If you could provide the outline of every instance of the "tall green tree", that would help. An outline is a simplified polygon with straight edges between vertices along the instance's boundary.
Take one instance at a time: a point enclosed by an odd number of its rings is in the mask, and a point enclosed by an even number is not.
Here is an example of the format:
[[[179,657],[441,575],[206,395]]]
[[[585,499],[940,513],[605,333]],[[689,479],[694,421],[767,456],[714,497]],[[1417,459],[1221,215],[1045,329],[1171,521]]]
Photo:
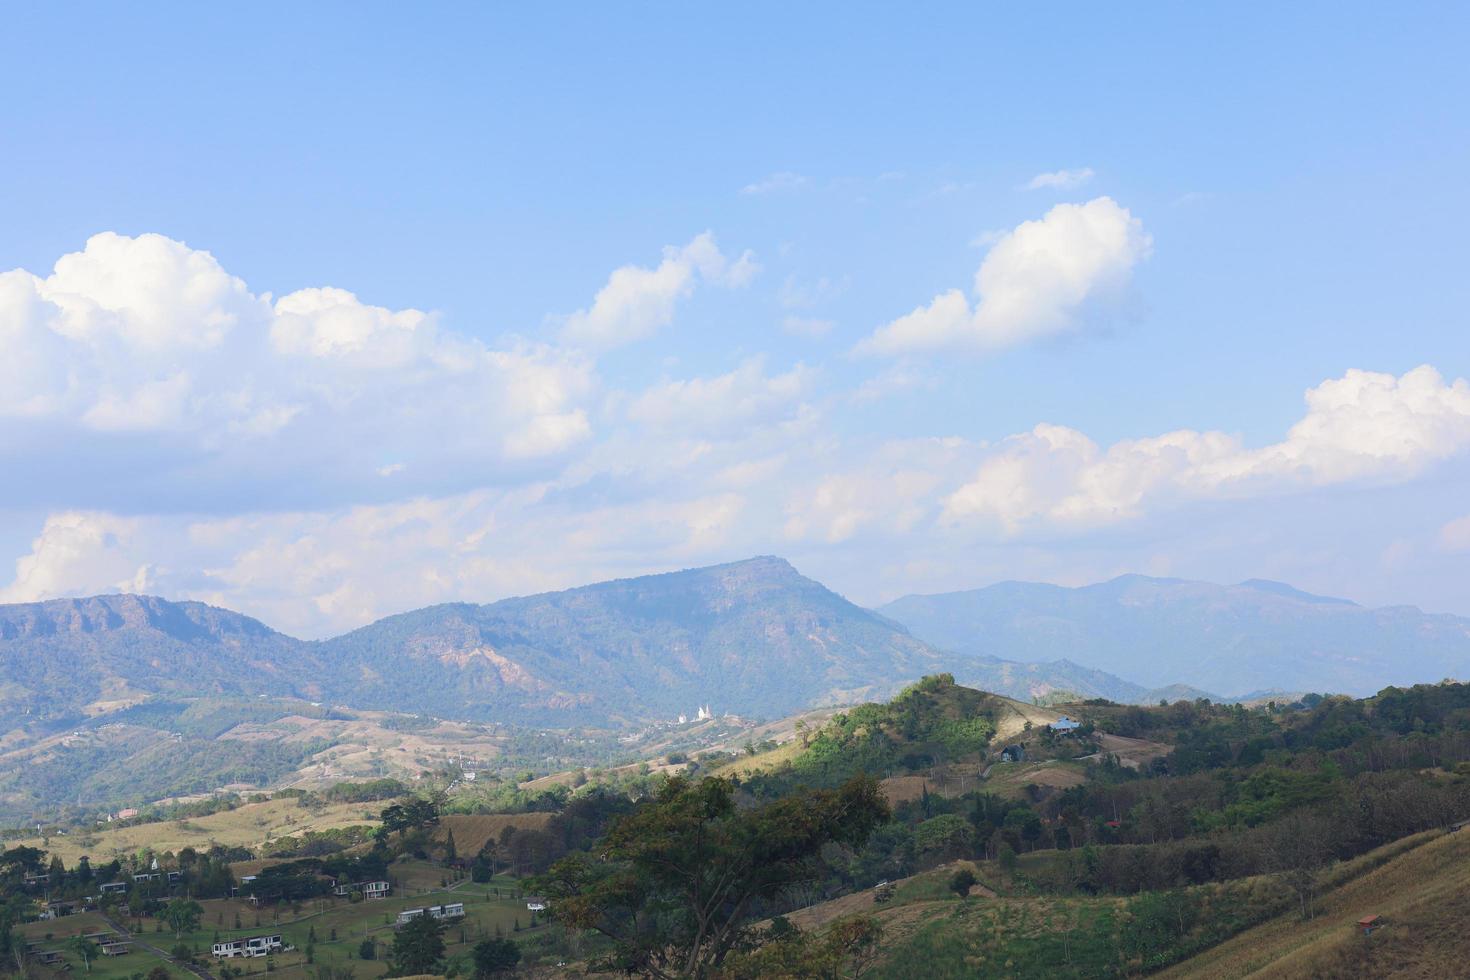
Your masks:
[[[92,941],[84,936],[78,935],[73,937],[67,944],[68,948],[82,959],[85,971],[90,973],[90,964],[96,953],[96,947]]]
[[[191,932],[197,930],[204,910],[198,902],[186,899],[176,899],[168,903],[163,910],[162,917],[174,930],[176,938],[180,938],[184,932]]]
[[[395,934],[390,959],[393,974],[400,976],[440,973],[445,949],[442,923],[426,914],[401,926]]]
[[[519,947],[513,940],[501,938],[484,939],[474,947],[473,956],[476,977],[482,978],[499,975],[513,970],[522,957]]]
[[[717,777],[695,782],[679,777],[669,780],[652,801],[614,823],[605,838],[592,848],[593,859],[582,854],[561,860],[536,884],[552,898],[551,913],[568,928],[598,931],[614,940],[614,952],[594,967],[659,978],[706,977],[740,944],[756,940],[749,923],[762,906],[792,886],[821,879],[824,870],[818,854],[830,842],[859,848],[876,825],[889,818],[889,809],[875,779],[857,775],[835,791],[804,790],[760,807],[742,808],[735,805],[733,783]]]

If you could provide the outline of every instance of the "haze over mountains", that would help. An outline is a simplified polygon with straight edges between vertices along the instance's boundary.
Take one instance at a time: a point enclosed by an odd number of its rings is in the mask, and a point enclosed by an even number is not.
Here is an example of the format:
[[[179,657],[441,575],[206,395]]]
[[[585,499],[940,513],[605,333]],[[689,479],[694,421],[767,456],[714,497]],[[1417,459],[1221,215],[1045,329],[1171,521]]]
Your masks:
[[[720,711],[773,719],[816,704],[847,703],[884,696],[925,674],[948,670],[981,687],[1024,696],[1063,688],[1128,700],[1142,690],[1105,673],[1065,664],[1035,665],[936,650],[884,616],[862,609],[800,574],[782,559],[765,557],[713,567],[622,580],[482,605],[446,604],[395,615],[336,638],[314,642],[295,640],[243,615],[195,603],[120,594],[0,607],[0,723],[107,711],[152,695],[287,695],[357,707],[428,713],[443,717],[535,724],[598,725],[673,717],[706,702]]]
[[[730,564],[610,582],[487,604],[447,604],[406,612],[325,641],[298,641],[244,615],[196,603],[123,595],[0,606],[0,726],[7,730],[31,722],[103,715],[149,697],[285,695],[327,703],[472,720],[543,725],[616,725],[671,718],[700,704],[750,717],[777,718],[811,706],[881,698],[924,674],[949,671],[964,683],[1021,698],[1061,690],[1127,702],[1212,694],[1237,696],[1264,689],[1366,692],[1470,672],[1470,621],[1403,608],[1372,610],[1258,580],[1233,586],[1129,576],[1081,589],[1018,583],[938,596],[910,596],[873,611],[856,606],[774,557],[761,557]]]
[[[1470,618],[1425,613],[1410,605],[1370,609],[1347,600],[1313,595],[1275,581],[1253,580],[1231,585],[1129,575],[1081,588],[1009,581],[978,590],[902,598],[880,608],[881,613],[905,624],[915,635],[945,650],[1031,660],[1065,657],[1119,674],[1144,685],[1183,684],[1235,696],[1264,689],[1372,694],[1388,685],[1407,685],[1470,676]]]

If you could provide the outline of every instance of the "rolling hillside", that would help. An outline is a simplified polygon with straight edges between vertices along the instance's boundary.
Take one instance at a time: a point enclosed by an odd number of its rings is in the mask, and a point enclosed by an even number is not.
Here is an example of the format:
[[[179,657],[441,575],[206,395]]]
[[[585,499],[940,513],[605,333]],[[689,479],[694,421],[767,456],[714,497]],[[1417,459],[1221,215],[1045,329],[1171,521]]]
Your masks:
[[[1384,687],[1470,676],[1470,619],[1425,613],[1413,607],[1366,608],[1346,600],[1311,595],[1281,583],[1253,580],[1231,586],[1131,575],[1080,588],[1010,581],[979,590],[900,598],[878,611],[906,625],[914,635],[940,648],[975,655],[1033,662],[1066,659],[1152,687],[1180,683],[1231,696],[1264,689],[1370,694]]]

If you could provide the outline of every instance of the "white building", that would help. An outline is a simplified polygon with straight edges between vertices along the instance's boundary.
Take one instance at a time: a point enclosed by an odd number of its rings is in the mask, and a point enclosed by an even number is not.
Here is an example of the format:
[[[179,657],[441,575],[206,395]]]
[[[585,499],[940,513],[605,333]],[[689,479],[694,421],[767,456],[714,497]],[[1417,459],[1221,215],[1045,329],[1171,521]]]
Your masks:
[[[246,938],[214,943],[212,947],[212,953],[216,958],[257,957],[266,956],[273,952],[278,952],[284,949],[281,934]]]
[[[400,926],[426,915],[439,920],[444,920],[464,917],[464,904],[460,903],[450,903],[423,908],[410,909],[402,911],[398,914],[396,925]]]

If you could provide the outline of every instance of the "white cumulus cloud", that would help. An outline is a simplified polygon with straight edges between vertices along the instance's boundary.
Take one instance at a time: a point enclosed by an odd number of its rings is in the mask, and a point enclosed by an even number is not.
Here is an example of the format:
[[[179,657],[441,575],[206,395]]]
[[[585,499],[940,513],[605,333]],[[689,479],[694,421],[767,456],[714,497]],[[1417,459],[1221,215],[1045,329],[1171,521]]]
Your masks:
[[[109,456],[109,445],[131,459],[142,451],[156,460],[138,479],[158,480],[165,465],[185,468],[202,493],[211,482],[238,487],[255,481],[266,506],[274,493],[299,499],[307,486],[350,498],[353,487],[373,486],[384,456],[415,465],[402,476],[451,484],[459,471],[490,480],[496,467],[556,456],[592,436],[588,407],[596,385],[591,361],[576,351],[522,340],[499,348],[439,327],[433,314],[413,309],[393,310],[364,302],[347,290],[325,286],[302,289],[271,302],[225,271],[211,254],[159,235],[126,236],[108,233],[92,236],[80,252],[63,255],[46,278],[15,269],[0,275],[0,436],[28,431],[41,424],[89,441],[76,455],[79,477],[63,487],[62,498],[121,483],[127,469]],[[697,239],[690,260],[727,279],[745,274]],[[16,470],[35,465],[22,448],[0,448],[0,463]],[[106,501],[71,501],[90,508]]]
[[[1149,255],[1153,243],[1138,219],[1110,198],[1101,197],[1084,204],[1059,204],[1040,219],[1024,222],[992,244],[975,276],[975,304],[959,289],[948,290],[924,306],[880,328],[857,347],[860,353],[891,354],[954,348],[988,351],[1075,329],[1086,305],[1116,294],[1127,283],[1135,266]]]
[[[1006,440],[995,453],[984,460],[971,478],[945,498],[944,515],[951,523],[989,522],[1008,535],[1036,528],[1089,528],[1139,518],[1151,507],[1192,499],[1245,498],[1353,482],[1400,482],[1470,447],[1470,386],[1463,378],[1448,384],[1433,367],[1423,366],[1401,376],[1354,370],[1306,392],[1307,412],[1278,443],[1252,450],[1228,433],[1181,430],[1154,437],[1124,440],[1104,448],[1073,428],[1045,424]]]
[[[646,337],[672,323],[678,302],[691,295],[699,281],[734,288],[746,286],[759,269],[752,253],[747,251],[732,261],[720,251],[711,233],[705,231],[683,246],[668,246],[659,265],[653,268],[629,265],[616,269],[596,295],[591,306],[568,316],[560,329],[562,340],[592,349],[605,349],[620,346]]]

